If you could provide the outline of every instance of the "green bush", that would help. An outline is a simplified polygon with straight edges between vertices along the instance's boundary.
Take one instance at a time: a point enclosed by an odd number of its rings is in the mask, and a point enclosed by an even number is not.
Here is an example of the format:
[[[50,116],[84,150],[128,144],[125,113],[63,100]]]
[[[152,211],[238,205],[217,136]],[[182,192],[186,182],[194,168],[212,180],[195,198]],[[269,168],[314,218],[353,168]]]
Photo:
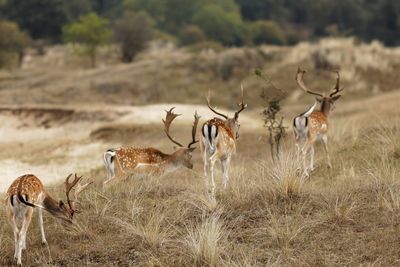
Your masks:
[[[97,51],[99,47],[105,45],[109,43],[111,39],[111,32],[108,25],[109,24],[108,20],[100,17],[94,13],[90,13],[86,15],[81,17],[80,17],[79,21],[72,23],[68,25],[63,28],[63,33],[65,41],[75,44],[79,44],[83,46],[83,53],[89,55],[91,60],[92,67],[95,67]]]
[[[197,25],[204,31],[208,38],[220,42],[225,45],[241,45],[245,42],[246,36],[245,38],[246,27],[240,15],[239,11],[233,12],[235,11],[227,12],[219,6],[214,4],[204,5],[193,17],[193,24]]]
[[[21,31],[15,23],[7,21],[1,21],[0,24],[0,67],[5,67],[10,65],[14,59],[18,59],[19,66],[22,62],[24,52],[24,48],[28,45],[29,37],[25,33]]]
[[[253,28],[253,43],[256,44],[265,44],[280,45],[284,45],[288,42],[287,41],[285,34],[283,31],[276,22],[272,21],[258,21],[254,23]]]

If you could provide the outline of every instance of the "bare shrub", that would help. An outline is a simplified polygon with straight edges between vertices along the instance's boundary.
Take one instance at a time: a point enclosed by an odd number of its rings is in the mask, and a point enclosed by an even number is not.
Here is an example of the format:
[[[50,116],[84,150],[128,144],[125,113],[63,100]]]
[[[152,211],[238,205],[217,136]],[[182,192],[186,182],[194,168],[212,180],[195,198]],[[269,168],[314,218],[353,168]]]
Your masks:
[[[281,144],[282,139],[286,136],[286,128],[283,124],[284,117],[280,115],[281,107],[281,101],[288,95],[280,89],[274,86],[271,81],[264,76],[258,68],[255,72],[256,75],[263,79],[266,83],[266,87],[264,87],[260,96],[264,103],[263,111],[262,113],[264,122],[264,126],[267,130],[268,134],[268,140],[270,147],[271,155],[273,159],[279,159],[280,150]]]

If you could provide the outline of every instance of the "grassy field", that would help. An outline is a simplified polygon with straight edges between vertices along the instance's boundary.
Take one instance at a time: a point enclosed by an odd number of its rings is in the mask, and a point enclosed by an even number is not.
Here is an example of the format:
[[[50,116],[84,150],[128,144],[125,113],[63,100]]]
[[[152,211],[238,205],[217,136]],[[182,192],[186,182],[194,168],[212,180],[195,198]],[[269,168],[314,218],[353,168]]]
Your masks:
[[[275,56],[266,56],[259,66],[248,65],[235,68],[233,76],[225,80],[219,76],[211,77],[207,70],[191,77],[193,70],[186,67],[196,57],[213,57],[209,54],[178,51],[143,54],[137,63],[89,69],[69,69],[70,62],[54,70],[39,64],[36,70],[29,66],[12,74],[4,74],[0,92],[3,105],[15,105],[19,111],[4,110],[0,114],[5,124],[0,128],[3,138],[0,144],[0,163],[2,174],[13,179],[19,175],[37,170],[40,176],[54,177],[54,181],[48,180],[50,194],[63,198],[64,192],[60,180],[74,170],[95,182],[83,195],[83,212],[77,216],[79,232],[67,232],[48,214],[44,219],[49,247],[42,246],[36,216],[28,232],[27,249],[22,255],[25,266],[392,266],[399,265],[400,249],[400,113],[398,107],[400,100],[397,79],[399,52],[375,45],[353,44],[347,40],[328,40],[318,44],[302,44],[293,48],[250,48],[268,51]],[[243,112],[241,132],[237,153],[234,157],[227,190],[222,190],[222,175],[218,168],[216,201],[210,200],[207,195],[208,181],[203,175],[199,151],[194,151],[194,170],[181,170],[164,177],[131,178],[126,182],[120,181],[103,191],[101,184],[107,175],[101,161],[101,152],[110,147],[130,144],[156,147],[167,152],[172,152],[172,145],[164,136],[160,122],[163,108],[156,106],[160,113],[152,114],[148,105],[141,107],[144,113],[140,114],[132,107],[122,105],[160,103],[166,106],[176,103],[204,104],[204,95],[208,87],[216,88],[213,101],[228,108],[234,108],[241,80],[246,86],[245,97],[252,109]],[[315,68],[310,59],[313,50],[323,51],[330,64],[340,64],[345,90],[332,114],[329,142],[333,168],[327,169],[322,146],[316,146],[316,170],[307,178],[300,176],[297,169],[301,164],[294,154],[294,139],[290,129],[285,139],[280,160],[272,162],[261,121],[258,95],[263,84],[250,74],[255,67],[262,67],[289,95],[282,106],[288,127],[292,117],[303,111],[314,101],[312,97],[299,94],[294,81],[295,68],[301,63],[310,70],[306,79],[312,88],[332,88],[334,75]],[[13,234],[6,220],[4,205],[0,205],[0,266],[13,265]],[[211,116],[204,108],[180,105],[176,109],[186,114],[173,130],[178,139],[189,140],[190,121],[195,108],[204,120]],[[104,80],[114,85],[115,80],[135,84],[102,95],[90,86],[91,76],[100,85]],[[157,56],[176,65],[167,65],[159,78],[152,80],[149,69],[156,69]],[[32,105],[58,107],[58,111],[34,112],[16,104],[26,102]],[[168,90],[155,97],[149,90],[155,80]],[[216,60],[229,53],[240,54],[245,52],[231,49],[214,56]],[[28,84],[32,85],[30,98],[25,94]],[[73,113],[59,112],[61,108],[73,109]]]

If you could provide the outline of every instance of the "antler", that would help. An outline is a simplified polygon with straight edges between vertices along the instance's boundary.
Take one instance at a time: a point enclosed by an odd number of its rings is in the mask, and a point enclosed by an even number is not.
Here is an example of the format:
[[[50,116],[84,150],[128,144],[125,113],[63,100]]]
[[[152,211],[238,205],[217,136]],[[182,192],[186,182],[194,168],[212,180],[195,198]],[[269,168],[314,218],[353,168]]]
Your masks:
[[[173,113],[173,109],[176,107],[172,107],[169,111],[166,111],[166,118],[162,120],[164,124],[164,130],[167,136],[172,142],[181,147],[183,147],[183,145],[176,141],[170,136],[169,131],[170,126],[172,122],[176,117],[180,116],[180,114],[177,114]]]
[[[87,183],[83,185],[82,186],[79,182],[77,185],[75,189],[74,196],[75,198],[73,203],[76,204],[74,203],[80,203],[79,198],[81,192],[86,189],[89,185],[93,183],[92,181],[91,181]],[[75,212],[80,212],[79,210],[75,210]],[[74,206],[75,209],[75,204]]]
[[[340,75],[338,71],[335,71],[337,75],[336,83],[334,88],[332,89],[336,91],[333,92],[328,96],[332,97],[344,89],[345,88],[340,89]]]
[[[72,211],[76,212],[74,203],[79,202],[78,199],[81,192],[89,186],[92,182],[89,182],[83,185],[82,186],[79,182],[82,178],[82,176],[78,177],[75,173],[74,177],[75,176],[74,180],[70,183],[69,180],[72,174],[69,174],[65,181],[66,190],[67,202],[69,206]],[[76,186],[74,194],[74,200],[71,200],[69,195],[71,191],[75,186]]]
[[[198,142],[198,140],[196,140],[196,136],[197,128],[199,122],[200,116],[199,117],[196,110],[194,117],[194,122],[192,128],[192,141],[189,143],[188,148],[191,148],[192,145]]]
[[[70,198],[69,194],[72,189],[79,181],[82,177],[83,176],[79,177],[75,174],[75,178],[74,179],[70,184],[69,179],[72,175],[73,174],[69,174],[66,179],[65,181],[66,191],[67,202],[71,210],[74,210],[73,202]]]
[[[241,84],[241,103],[238,103],[238,106],[241,108],[236,112],[235,113],[235,118],[239,118],[238,117],[241,111],[242,112],[246,107],[247,109],[247,104],[244,103],[243,88],[243,84]]]
[[[206,98],[208,108],[216,114],[223,117],[223,118],[228,119],[228,116],[225,115],[216,111],[215,109],[211,107],[210,102],[210,97],[211,93],[209,89],[208,94],[208,96]]]
[[[306,72],[305,70],[301,70],[299,66],[298,68],[296,77],[296,81],[299,86],[306,92],[310,94],[316,95],[322,97],[324,96],[322,94],[310,91],[306,86],[303,81],[303,77]]]

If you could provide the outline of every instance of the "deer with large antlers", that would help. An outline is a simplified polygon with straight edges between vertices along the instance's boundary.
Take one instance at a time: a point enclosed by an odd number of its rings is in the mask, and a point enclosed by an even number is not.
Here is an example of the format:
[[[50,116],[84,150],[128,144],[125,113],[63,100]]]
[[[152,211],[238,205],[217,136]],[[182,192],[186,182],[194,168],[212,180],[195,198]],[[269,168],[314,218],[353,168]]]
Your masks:
[[[195,112],[191,135],[192,139],[186,147],[174,139],[170,134],[170,127],[175,118],[180,115],[173,112],[174,107],[167,111],[166,112],[166,117],[163,121],[164,127],[164,131],[170,141],[180,148],[171,154],[166,154],[154,148],[146,148],[122,147],[114,149],[110,149],[105,152],[103,156],[104,161],[108,174],[108,179],[102,184],[104,185],[119,177],[127,177],[133,174],[149,174],[162,175],[172,171],[180,167],[184,167],[192,169],[193,165],[191,161],[192,157],[192,153],[195,148],[193,145],[198,142],[195,137],[198,123],[200,117]]]
[[[15,244],[15,252],[14,257],[17,261],[17,265],[22,265],[21,256],[22,258],[22,252],[26,247],[26,235],[30,224],[34,209],[37,208],[39,225],[41,233],[41,239],[43,244],[47,244],[43,224],[42,210],[45,210],[61,222],[64,227],[68,228],[73,225],[74,214],[79,212],[76,206],[79,202],[79,195],[83,190],[89,186],[90,182],[83,185],[78,184],[82,177],[75,176],[74,181],[70,183],[69,180],[72,174],[67,177],[65,181],[66,190],[67,204],[62,201],[57,201],[47,193],[41,181],[35,176],[31,174],[27,174],[19,177],[12,183],[7,192],[6,201],[7,216],[10,224],[13,228]],[[72,201],[69,194],[75,186],[74,198]]]
[[[239,137],[239,131],[240,125],[239,120],[239,114],[248,106],[243,101],[243,86],[241,89],[241,103],[238,104],[239,110],[235,112],[233,117],[229,118],[228,116],[218,112],[210,105],[210,90],[206,99],[208,108],[213,112],[223,118],[223,119],[216,117],[205,122],[202,127],[202,130],[200,146],[202,156],[204,163],[204,173],[207,178],[209,172],[210,173],[211,179],[211,196],[215,198],[214,166],[217,160],[221,161],[223,176],[223,186],[225,190],[229,179],[228,171],[230,163],[231,157],[236,151],[236,141]]]
[[[334,108],[334,103],[342,96],[337,94],[343,90],[340,86],[340,76],[339,72],[336,72],[337,77],[335,86],[333,87],[333,91],[328,95],[314,92],[308,89],[304,82],[303,78],[306,71],[302,70],[299,67],[296,76],[296,81],[300,88],[308,93],[316,96],[316,102],[310,109],[296,117],[294,119],[293,123],[297,149],[299,153],[303,153],[304,167],[305,174],[308,175],[308,170],[306,162],[306,155],[310,149],[310,163],[309,167],[310,171],[314,170],[314,144],[317,140],[321,140],[326,154],[327,160],[328,168],[332,167],[328,149],[328,135],[327,137],[328,129],[328,120],[330,113]],[[314,110],[319,102],[320,106],[319,111],[314,111]]]

